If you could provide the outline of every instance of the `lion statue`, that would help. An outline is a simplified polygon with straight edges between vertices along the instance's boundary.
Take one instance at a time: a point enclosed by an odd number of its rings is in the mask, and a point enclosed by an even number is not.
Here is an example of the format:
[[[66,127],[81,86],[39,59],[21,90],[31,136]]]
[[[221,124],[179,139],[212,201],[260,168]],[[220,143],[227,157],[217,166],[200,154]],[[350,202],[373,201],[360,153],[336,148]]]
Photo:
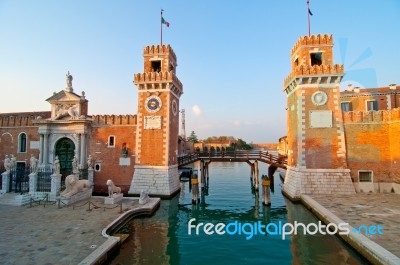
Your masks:
[[[108,194],[111,199],[113,195],[115,193],[120,194],[121,192],[121,188],[114,185],[113,181],[109,179],[106,183],[108,187]]]
[[[66,177],[65,182],[66,189],[62,192],[60,194],[61,196],[66,197],[70,197],[75,194],[91,187],[90,181],[88,180],[80,180],[76,177],[74,175],[70,175]]]

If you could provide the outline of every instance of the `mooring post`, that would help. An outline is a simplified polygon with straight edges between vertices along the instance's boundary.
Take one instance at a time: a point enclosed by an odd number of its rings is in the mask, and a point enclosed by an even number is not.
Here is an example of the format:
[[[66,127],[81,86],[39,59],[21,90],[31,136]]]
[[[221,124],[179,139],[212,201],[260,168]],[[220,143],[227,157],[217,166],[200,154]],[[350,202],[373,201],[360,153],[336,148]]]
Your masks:
[[[263,205],[271,205],[270,192],[269,187],[270,189],[270,181],[267,175],[262,175],[262,195]]]
[[[255,160],[254,165],[254,186],[255,190],[258,190],[259,186],[259,175],[258,162],[259,161]]]
[[[193,174],[192,177],[191,181],[192,189],[192,204],[197,205],[195,204],[200,203],[199,191],[198,178],[197,174]]]

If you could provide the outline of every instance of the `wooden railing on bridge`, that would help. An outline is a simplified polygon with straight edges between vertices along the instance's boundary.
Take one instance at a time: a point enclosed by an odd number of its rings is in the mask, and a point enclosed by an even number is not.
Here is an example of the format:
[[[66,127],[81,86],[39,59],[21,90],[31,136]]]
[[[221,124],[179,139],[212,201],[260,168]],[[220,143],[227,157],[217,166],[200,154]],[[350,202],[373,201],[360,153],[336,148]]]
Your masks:
[[[231,152],[203,152],[188,154],[187,155],[178,157],[178,166],[182,167],[189,164],[199,160],[206,159],[210,161],[227,162],[246,162],[251,160],[255,160],[263,162],[281,168],[286,169],[287,165],[287,158],[283,156],[277,155],[264,151],[233,151]]]

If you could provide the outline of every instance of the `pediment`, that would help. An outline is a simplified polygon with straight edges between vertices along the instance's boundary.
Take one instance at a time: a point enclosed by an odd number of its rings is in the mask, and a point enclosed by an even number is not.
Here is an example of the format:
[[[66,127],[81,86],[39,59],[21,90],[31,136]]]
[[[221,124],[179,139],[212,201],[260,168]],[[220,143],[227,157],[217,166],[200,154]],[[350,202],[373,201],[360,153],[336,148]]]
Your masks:
[[[58,101],[63,102],[78,102],[82,100],[82,97],[72,92],[70,92],[63,90],[55,94],[46,100],[47,101],[52,104],[58,102]]]

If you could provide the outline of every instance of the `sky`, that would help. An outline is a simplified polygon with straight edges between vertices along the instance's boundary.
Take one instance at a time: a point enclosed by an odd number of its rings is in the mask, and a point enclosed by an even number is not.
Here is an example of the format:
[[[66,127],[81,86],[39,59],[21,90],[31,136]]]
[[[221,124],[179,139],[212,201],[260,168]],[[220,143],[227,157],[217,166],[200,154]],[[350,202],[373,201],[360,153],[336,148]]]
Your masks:
[[[176,53],[178,62],[177,75],[184,86],[179,108],[186,111],[186,135],[194,131],[200,140],[212,136],[233,136],[249,143],[273,143],[286,134],[286,96],[283,92],[283,80],[290,72],[290,51],[299,37],[308,34],[306,0],[283,0],[277,1],[255,0],[154,0],[150,1],[136,0],[124,1],[82,0],[0,0],[0,113],[39,111],[50,111],[50,104],[45,100],[65,88],[65,75],[69,70],[73,78],[74,93],[80,94],[84,90],[89,103],[89,114],[137,114],[137,90],[132,81],[134,73],[143,73],[143,47],[160,44],[160,9],[164,9],[163,18],[170,23],[169,27],[163,27],[163,44],[170,44]],[[346,74],[342,83],[343,89],[349,83],[362,87],[374,87],[400,83],[399,67],[400,57],[400,0],[371,1],[359,0],[310,0],[311,20],[311,34],[334,34],[334,63],[344,64]]]

